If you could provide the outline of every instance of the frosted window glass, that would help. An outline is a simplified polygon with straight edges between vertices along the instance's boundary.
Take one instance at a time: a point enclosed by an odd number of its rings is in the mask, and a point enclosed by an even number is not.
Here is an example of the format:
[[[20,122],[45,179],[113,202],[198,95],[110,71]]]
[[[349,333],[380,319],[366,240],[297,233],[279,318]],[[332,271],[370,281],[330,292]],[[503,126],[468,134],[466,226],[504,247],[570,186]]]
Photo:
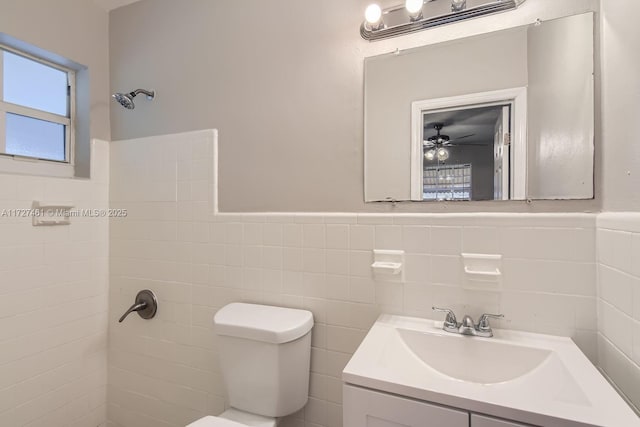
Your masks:
[[[3,51],[3,101],[48,112],[68,117],[68,82],[67,73],[7,51]]]
[[[58,161],[65,161],[65,126],[60,124],[45,121],[23,116],[7,113],[6,116],[6,154],[18,155]]]

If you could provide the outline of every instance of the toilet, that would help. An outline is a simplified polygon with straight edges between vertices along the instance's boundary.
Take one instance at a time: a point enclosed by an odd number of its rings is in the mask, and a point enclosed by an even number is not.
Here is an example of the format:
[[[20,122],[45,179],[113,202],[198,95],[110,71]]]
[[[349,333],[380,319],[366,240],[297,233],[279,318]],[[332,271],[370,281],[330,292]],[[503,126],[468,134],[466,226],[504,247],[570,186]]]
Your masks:
[[[230,408],[218,416],[208,416],[191,423],[186,427],[276,427],[280,418],[294,413],[303,408],[308,401],[311,340],[311,330],[313,326],[313,315],[310,311],[244,303],[232,303],[219,310],[214,317],[214,324],[218,345],[221,372],[226,389]]]

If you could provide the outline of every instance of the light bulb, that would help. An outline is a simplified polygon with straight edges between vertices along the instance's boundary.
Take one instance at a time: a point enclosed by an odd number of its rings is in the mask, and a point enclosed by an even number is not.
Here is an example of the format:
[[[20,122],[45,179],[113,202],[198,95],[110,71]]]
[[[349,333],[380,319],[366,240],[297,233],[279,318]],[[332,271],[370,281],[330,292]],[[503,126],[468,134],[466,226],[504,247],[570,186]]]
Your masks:
[[[365,13],[365,18],[368,23],[372,25],[373,25],[377,24],[380,20],[382,16],[382,10],[380,6],[376,4],[371,4],[366,8]]]
[[[427,151],[425,154],[425,159],[429,161],[433,161],[435,157],[435,150],[432,149],[432,150]]]
[[[423,5],[423,0],[406,0],[405,5],[405,7],[410,16],[415,17],[420,16],[422,11]]]
[[[437,151],[437,156],[439,161],[444,161],[448,159],[449,157],[449,151],[444,148],[439,148]]]
[[[451,11],[454,12],[459,12],[465,10],[467,5],[466,4],[466,0],[451,0]]]

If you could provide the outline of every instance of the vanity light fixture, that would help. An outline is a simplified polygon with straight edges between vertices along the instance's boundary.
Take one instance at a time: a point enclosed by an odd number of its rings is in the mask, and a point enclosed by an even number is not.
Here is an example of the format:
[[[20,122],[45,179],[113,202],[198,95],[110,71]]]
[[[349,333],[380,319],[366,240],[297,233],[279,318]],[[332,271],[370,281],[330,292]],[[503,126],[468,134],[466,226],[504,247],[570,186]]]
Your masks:
[[[454,12],[459,12],[465,10],[467,1],[465,0],[451,0],[451,11]]]
[[[411,21],[414,22],[419,20],[423,18],[422,8],[423,10],[424,0],[406,0],[405,4],[405,8],[409,15]]]
[[[478,0],[471,2],[471,7],[466,0],[405,0],[404,4],[391,7],[383,10],[378,4],[370,4],[365,11],[365,21],[361,24],[360,34],[366,40],[373,41],[397,36],[459,21],[515,9],[527,0]]]
[[[384,27],[384,22],[382,19],[382,11],[381,7],[377,4],[371,4],[366,8],[365,13],[365,23],[362,24],[372,31],[376,31]]]

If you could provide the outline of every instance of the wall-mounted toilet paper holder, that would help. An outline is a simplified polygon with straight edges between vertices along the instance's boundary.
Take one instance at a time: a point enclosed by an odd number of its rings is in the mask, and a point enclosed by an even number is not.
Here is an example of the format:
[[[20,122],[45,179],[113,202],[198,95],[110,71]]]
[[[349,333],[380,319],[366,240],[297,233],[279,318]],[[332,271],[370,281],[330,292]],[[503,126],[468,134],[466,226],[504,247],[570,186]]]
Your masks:
[[[141,290],[136,296],[134,304],[123,314],[119,320],[119,323],[123,322],[128,315],[133,312],[137,312],[140,317],[144,319],[149,319],[153,318],[156,314],[157,310],[157,299],[154,293],[150,290]]]

